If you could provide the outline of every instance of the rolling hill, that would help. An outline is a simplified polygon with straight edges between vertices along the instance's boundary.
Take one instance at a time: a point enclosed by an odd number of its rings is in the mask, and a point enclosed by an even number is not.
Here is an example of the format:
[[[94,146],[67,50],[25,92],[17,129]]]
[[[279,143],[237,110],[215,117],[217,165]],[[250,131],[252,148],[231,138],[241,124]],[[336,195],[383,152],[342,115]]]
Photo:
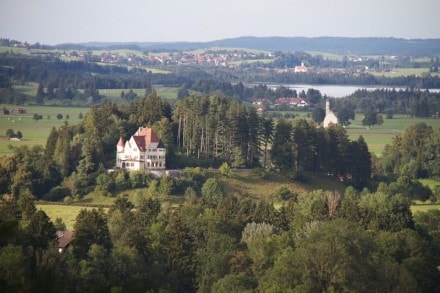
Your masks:
[[[348,54],[401,55],[424,56],[437,55],[440,51],[440,39],[414,39],[384,38],[359,38],[337,37],[316,37],[312,38],[302,37],[241,37],[235,38],[219,40],[207,42],[132,42],[128,43],[108,42],[94,42],[75,44],[61,44],[54,47],[62,49],[83,49],[87,48],[100,49],[121,49],[154,50],[177,51],[215,47],[230,47],[270,51],[318,51]]]

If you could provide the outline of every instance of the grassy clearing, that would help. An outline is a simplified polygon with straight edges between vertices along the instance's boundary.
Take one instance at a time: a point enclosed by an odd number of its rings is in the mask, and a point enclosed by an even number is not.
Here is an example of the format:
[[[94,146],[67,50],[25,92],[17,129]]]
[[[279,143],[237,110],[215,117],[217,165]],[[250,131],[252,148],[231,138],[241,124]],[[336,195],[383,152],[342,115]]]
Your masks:
[[[231,65],[251,64],[259,62],[262,63],[266,64],[271,62],[275,60],[273,59],[256,59],[254,60],[242,60],[227,62]]]
[[[155,87],[154,89],[156,90],[157,94],[160,98],[167,99],[176,99],[179,88],[173,87]],[[115,100],[115,102],[118,102],[117,100],[120,99],[121,93],[123,90],[126,95],[130,90],[131,89],[100,89],[99,91],[100,95],[104,95],[106,97],[110,99]],[[146,91],[145,89],[132,89],[138,96],[139,97],[144,96]],[[123,102],[122,100],[119,102]]]
[[[284,174],[278,173],[271,174],[268,179],[261,179],[256,176],[250,170],[239,170],[233,171],[233,175],[231,178],[223,177],[219,177],[225,188],[226,194],[236,194],[240,196],[250,196],[257,199],[262,199],[276,202],[279,200],[275,196],[275,192],[278,188],[283,187],[287,188],[293,192],[298,193],[308,192],[315,189],[332,190],[336,190],[343,194],[345,186],[333,178],[326,176],[308,173],[303,175],[301,182],[290,179]]]
[[[155,87],[157,94],[160,98],[167,99],[176,99],[178,94],[179,88],[171,87]]]
[[[440,210],[440,204],[424,203],[419,203],[411,205],[411,210],[413,214],[420,212],[425,212],[429,210]]]
[[[57,218],[61,218],[66,225],[67,229],[73,231],[74,224],[77,216],[81,209],[92,209],[97,207],[91,207],[86,205],[95,205],[102,206],[107,213],[109,208],[114,202],[119,195],[128,195],[129,200],[136,205],[139,196],[145,196],[148,194],[146,188],[142,189],[136,189],[124,191],[117,195],[109,197],[101,195],[95,193],[91,193],[80,200],[78,205],[51,204],[37,203],[36,205],[37,209],[43,210],[54,223]],[[163,209],[164,207],[170,206],[175,207],[184,201],[184,196],[170,196],[161,199]]]
[[[424,186],[428,186],[432,191],[435,187],[436,186],[440,186],[440,182],[439,180],[431,179],[419,179],[418,181],[422,183]]]
[[[29,84],[21,86],[16,86],[18,85],[13,86],[14,91],[18,94],[23,94],[32,96],[36,96],[38,88],[38,84],[36,83],[29,83]]]
[[[11,52],[13,52],[14,54],[18,54],[29,55],[31,51],[25,48],[14,47],[4,46],[0,46],[0,53]]]
[[[99,94],[104,96],[107,98],[112,99],[116,99],[114,100],[120,99],[121,93],[123,90],[126,95],[130,90],[131,89],[99,89]],[[146,90],[144,89],[132,89],[134,93],[135,93],[139,96],[138,97],[146,95],[145,94]]]
[[[52,128],[63,126],[66,120],[66,115],[69,115],[68,123],[72,125],[77,124],[81,121],[79,118],[79,113],[86,114],[89,108],[61,107],[39,106],[19,106],[28,112],[25,114],[0,116],[0,136],[6,135],[7,129],[13,129],[14,132],[21,131],[23,135],[22,141],[18,141],[0,140],[0,156],[12,154],[12,152],[8,147],[9,145],[13,146],[28,145],[40,145],[45,146],[47,138]],[[44,118],[36,122],[36,121],[32,119],[33,114],[40,114]],[[10,110],[12,110],[18,106],[12,105],[6,105],[0,104],[0,108],[6,107]],[[56,117],[58,113],[63,114],[63,119],[59,120]]]
[[[429,68],[396,68],[389,72],[371,72],[372,75],[379,76],[392,77],[409,76],[413,75],[417,76],[421,76],[423,74],[429,73]]]
[[[403,132],[407,128],[418,123],[425,123],[431,126],[435,129],[440,128],[440,119],[434,119],[414,118],[396,115],[393,119],[384,119],[384,123],[379,126],[373,126],[369,129],[361,124],[362,114],[357,114],[355,119],[350,126],[346,128],[350,139],[356,140],[361,135],[363,136],[368,145],[370,151],[378,156],[382,154],[384,146],[391,143],[394,136]]]
[[[343,59],[344,55],[340,54],[331,53],[316,51],[307,51],[305,52],[313,56],[317,56],[321,55],[324,59],[340,61],[344,60]]]
[[[143,54],[142,52],[137,50],[123,49],[119,49],[115,50],[94,50],[92,51],[92,55],[100,56],[103,54],[109,53],[110,52],[113,54],[125,55],[126,56],[132,55],[139,56],[143,56]]]
[[[61,218],[66,225],[67,230],[73,231],[75,220],[77,216],[81,209],[92,209],[92,207],[88,207],[68,205],[62,205],[42,204],[37,204],[36,207],[39,210],[43,210],[54,223],[57,218]]]
[[[254,49],[241,48],[225,47],[212,47],[208,48],[203,48],[192,50],[185,51],[184,53],[189,54],[204,54],[209,51],[241,51],[249,53],[257,54],[264,53],[269,53],[269,51],[258,50]]]

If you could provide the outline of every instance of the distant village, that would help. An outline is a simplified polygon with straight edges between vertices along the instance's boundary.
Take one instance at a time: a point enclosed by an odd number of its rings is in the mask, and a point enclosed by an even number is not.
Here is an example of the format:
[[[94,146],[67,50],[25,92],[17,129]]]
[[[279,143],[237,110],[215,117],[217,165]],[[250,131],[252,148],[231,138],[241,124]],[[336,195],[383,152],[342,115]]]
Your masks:
[[[254,99],[250,100],[250,102],[258,107],[257,110],[259,112],[264,112],[268,110],[272,105],[276,108],[285,107],[294,108],[298,107],[299,108],[303,108],[309,106],[309,105],[305,99],[297,97],[281,97],[276,99],[276,100],[272,102],[271,100],[267,99]]]

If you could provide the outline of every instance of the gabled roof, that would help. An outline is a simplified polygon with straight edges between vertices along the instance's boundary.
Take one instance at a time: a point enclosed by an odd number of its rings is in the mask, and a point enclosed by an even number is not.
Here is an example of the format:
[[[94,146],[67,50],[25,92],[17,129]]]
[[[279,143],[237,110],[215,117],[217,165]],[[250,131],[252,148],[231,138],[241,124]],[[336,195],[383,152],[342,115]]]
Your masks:
[[[135,141],[137,146],[140,151],[145,151],[146,144],[145,139],[146,141],[145,136],[133,136],[134,141]]]
[[[144,151],[148,148],[150,147],[157,148],[164,148],[163,144],[160,139],[153,130],[154,129],[140,127],[137,132],[133,135],[133,138],[137,145],[139,149],[139,150]]]
[[[73,238],[73,233],[70,231],[56,231],[58,243],[58,248],[63,248],[63,249],[69,245]]]

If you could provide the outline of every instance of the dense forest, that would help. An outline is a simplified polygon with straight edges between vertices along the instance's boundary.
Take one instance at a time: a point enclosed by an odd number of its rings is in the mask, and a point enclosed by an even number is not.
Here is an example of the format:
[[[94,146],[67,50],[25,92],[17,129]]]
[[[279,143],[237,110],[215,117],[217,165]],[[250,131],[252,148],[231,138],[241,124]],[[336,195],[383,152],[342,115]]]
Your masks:
[[[139,193],[134,204],[125,197],[118,197],[106,213],[103,209],[81,210],[76,219],[74,240],[69,250],[59,254],[55,241],[55,231],[63,228],[63,221],[51,222],[44,212],[35,208],[31,194],[25,192],[15,201],[2,201],[0,205],[0,229],[2,237],[0,243],[0,288],[5,292],[60,292],[109,291],[226,292],[295,291],[320,292],[325,291],[438,292],[440,212],[436,210],[411,215],[409,198],[383,183],[376,193],[347,188],[344,195],[320,190],[302,194],[292,194],[279,209],[275,209],[272,203],[224,193],[215,176],[208,179],[201,169],[186,169],[182,176],[197,185],[206,180],[201,187],[201,194],[180,207],[172,208],[161,205],[157,194],[163,193],[149,180],[149,188]]]

